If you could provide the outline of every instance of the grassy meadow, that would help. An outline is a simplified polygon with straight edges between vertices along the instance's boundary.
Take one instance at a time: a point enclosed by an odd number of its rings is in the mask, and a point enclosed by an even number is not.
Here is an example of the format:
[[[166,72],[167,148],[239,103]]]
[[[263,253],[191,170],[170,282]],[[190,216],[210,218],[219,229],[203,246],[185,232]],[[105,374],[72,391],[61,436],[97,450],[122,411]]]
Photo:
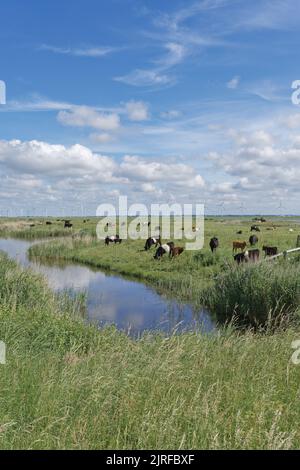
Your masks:
[[[63,297],[54,296],[39,277],[21,269],[1,255],[0,270],[0,337],[7,345],[7,364],[0,366],[0,449],[263,449],[292,449],[300,447],[300,421],[299,394],[300,367],[291,363],[291,342],[300,336],[299,330],[291,328],[261,335],[250,331],[240,334],[228,328],[212,336],[189,333],[169,337],[146,335],[137,342],[112,328],[100,330],[84,324],[79,317],[79,305]]]
[[[73,231],[74,236],[35,246],[30,249],[30,255],[50,260],[61,259],[87,264],[97,268],[124,275],[143,281],[158,289],[179,299],[193,303],[196,307],[205,304],[220,321],[229,321],[236,315],[254,326],[256,322],[265,322],[271,312],[284,313],[293,313],[299,308],[300,272],[296,263],[297,255],[291,255],[291,260],[270,262],[257,266],[248,266],[238,268],[232,258],[232,240],[249,241],[249,236],[254,233],[258,236],[259,241],[256,248],[262,249],[262,245],[277,246],[280,251],[296,247],[297,237],[300,232],[299,220],[294,219],[272,218],[265,223],[260,223],[260,232],[250,232],[250,228],[253,223],[251,217],[243,218],[208,218],[205,222],[205,237],[204,248],[199,251],[185,251],[180,257],[169,260],[168,255],[157,261],[152,258],[155,252],[154,246],[149,252],[144,251],[144,240],[124,240],[121,244],[105,246],[104,241],[95,239],[96,221],[89,221],[83,229],[84,224],[77,220],[78,229]],[[209,247],[209,239],[215,235],[219,238],[220,246],[216,253],[212,254]],[[184,247],[185,240],[181,240],[175,243]],[[265,256],[261,250],[261,259]],[[257,280],[255,285],[253,279]]]
[[[184,252],[178,259],[170,260],[166,257],[157,263],[153,258],[154,251],[143,252],[143,241],[125,241],[120,245],[105,247],[104,242],[94,239],[96,220],[92,219],[84,224],[82,219],[73,219],[74,227],[65,238],[32,247],[31,254],[52,259],[62,258],[91,265],[135,278],[195,303],[207,302],[219,316],[230,320],[235,314],[254,323],[263,317],[265,329],[239,329],[234,322],[212,334],[186,333],[169,337],[148,333],[137,342],[114,328],[97,329],[84,323],[81,318],[82,300],[52,293],[42,278],[18,266],[0,253],[0,340],[5,341],[7,349],[6,365],[0,365],[0,448],[5,449],[295,449],[300,447],[299,419],[300,367],[291,362],[292,342],[300,338],[300,328],[295,318],[299,308],[299,258],[295,255],[289,260],[242,267],[235,266],[232,261],[232,240],[239,239],[249,241],[251,218],[211,218],[205,221],[205,248],[199,252]],[[258,236],[260,249],[262,244],[277,245],[280,251],[295,247],[300,225],[292,220],[276,218],[267,220]],[[45,220],[38,219],[43,223],[35,228],[17,224],[21,221],[1,220],[0,236],[15,236],[28,239],[53,237],[56,231],[64,232],[62,223],[55,220],[52,225],[45,225]],[[220,239],[218,253],[212,257],[207,244],[212,235]],[[272,313],[279,315],[276,329],[272,320]],[[293,321],[279,321],[287,315],[292,316]]]

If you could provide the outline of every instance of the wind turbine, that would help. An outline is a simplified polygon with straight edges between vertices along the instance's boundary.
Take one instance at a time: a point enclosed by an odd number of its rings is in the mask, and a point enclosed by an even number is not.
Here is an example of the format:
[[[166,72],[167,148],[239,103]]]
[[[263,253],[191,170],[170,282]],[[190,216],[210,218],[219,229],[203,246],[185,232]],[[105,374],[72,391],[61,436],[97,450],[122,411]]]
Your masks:
[[[216,205],[218,209],[217,208],[218,214],[219,215],[221,215],[219,216],[223,215],[224,207],[225,203],[223,200],[221,203],[217,204]]]
[[[278,207],[276,208],[280,210],[281,215],[284,215],[284,209],[286,209],[286,208],[283,203],[282,199],[281,199]]]
[[[238,208],[240,212],[241,215],[244,215],[245,211],[245,202],[244,204],[243,200]]]

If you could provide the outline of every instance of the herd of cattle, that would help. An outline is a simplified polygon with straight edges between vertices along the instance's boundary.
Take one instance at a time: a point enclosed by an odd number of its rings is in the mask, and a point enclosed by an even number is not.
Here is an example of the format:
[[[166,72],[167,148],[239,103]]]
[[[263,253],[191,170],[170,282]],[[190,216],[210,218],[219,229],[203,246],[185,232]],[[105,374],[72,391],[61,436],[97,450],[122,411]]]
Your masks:
[[[145,252],[146,251],[150,250],[152,246],[155,246],[156,250],[154,257],[155,260],[161,259],[164,254],[168,254],[170,258],[178,256],[184,251],[184,248],[175,246],[174,242],[169,242],[165,244],[162,244],[160,235],[156,237],[150,237],[146,240],[144,248]],[[107,236],[105,239],[105,245],[107,246],[111,243],[121,243],[122,241],[118,234],[114,236]]]
[[[255,262],[259,261],[260,254],[260,250],[256,249],[246,250],[247,245],[246,241],[236,240],[232,242],[232,248],[234,259],[238,264],[250,261]],[[265,256],[274,256],[278,254],[278,248],[274,246],[267,246],[263,245],[262,250],[265,254]],[[212,253],[216,251],[219,246],[219,241],[217,237],[213,237],[209,243]],[[255,235],[251,235],[249,238],[249,243],[251,247],[255,246],[258,242],[258,237]],[[260,231],[259,227],[255,226],[251,226],[251,231]],[[235,254],[238,250],[242,251],[239,253]],[[242,231],[239,231],[238,234],[242,234]]]
[[[184,248],[175,246],[174,242],[170,242],[162,244],[160,235],[156,237],[149,237],[146,241],[144,248],[145,252],[149,250],[154,246],[156,249],[154,256],[155,260],[161,259],[166,253],[171,258],[178,256],[184,251]],[[259,261],[260,255],[260,250],[255,248],[247,249],[247,242],[245,241],[236,240],[232,242],[232,250],[235,262],[238,264],[251,261],[251,262],[255,262]],[[278,248],[275,246],[267,246],[263,245],[262,250],[266,256],[274,256],[278,254]],[[122,243],[122,238],[121,240],[118,234],[114,236],[107,236],[105,240],[105,245],[109,245],[111,243]],[[212,253],[216,251],[219,246],[219,240],[216,236],[210,239],[209,245]],[[252,248],[259,242],[257,235],[252,234],[249,238],[249,244]],[[259,227],[252,225],[250,231],[260,231]],[[238,234],[243,233],[240,230]],[[239,253],[235,253],[239,250],[241,250]]]
[[[162,244],[160,235],[155,237],[149,237],[146,241],[144,248],[145,251],[149,251],[153,245],[156,249],[154,256],[156,260],[161,259],[163,255],[168,254],[170,258],[176,257],[183,253],[184,248],[182,247],[175,246],[174,242],[170,242]],[[234,258],[237,264],[251,261],[255,262],[259,261],[260,255],[260,250],[255,248],[247,249],[247,242],[245,241],[236,240],[232,242],[232,250]],[[278,248],[275,246],[267,246],[263,245],[262,250],[266,256],[274,256],[278,254]],[[107,246],[111,243],[118,244],[122,243],[122,240],[117,233],[115,236],[107,236],[105,239],[105,245]],[[212,253],[216,251],[219,246],[219,241],[217,237],[214,237],[210,239],[209,245]],[[252,233],[249,238],[249,246],[254,247],[258,242],[258,237]],[[70,220],[58,219],[57,220],[64,223],[64,228],[72,228],[73,226]],[[260,229],[258,225],[252,225],[250,231],[260,232]],[[261,222],[265,222],[266,220],[262,218],[256,218],[255,221]],[[51,225],[52,221],[46,221],[46,225]],[[242,230],[238,230],[237,234],[243,234]],[[90,220],[86,218],[83,222],[85,223]],[[239,249],[240,253],[236,253]]]

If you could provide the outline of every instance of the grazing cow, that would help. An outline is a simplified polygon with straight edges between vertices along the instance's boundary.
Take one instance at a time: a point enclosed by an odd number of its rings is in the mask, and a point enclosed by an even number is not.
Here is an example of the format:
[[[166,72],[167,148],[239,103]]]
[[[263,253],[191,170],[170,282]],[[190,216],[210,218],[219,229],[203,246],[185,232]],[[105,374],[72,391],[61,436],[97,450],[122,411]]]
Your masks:
[[[145,247],[144,246],[145,251],[149,250],[154,244],[156,248],[159,245],[157,244],[161,245],[161,240],[160,236],[156,237],[150,237],[146,240]]]
[[[169,256],[173,258],[177,256],[178,256],[183,253],[184,249],[183,247],[175,247],[171,249],[170,252]]]
[[[258,237],[255,235],[251,235],[249,238],[249,242],[251,246],[254,246],[257,242],[258,244]]]
[[[252,225],[250,231],[255,231],[260,232],[260,228],[258,226],[254,225]]]
[[[247,244],[244,240],[243,242],[236,240],[238,241],[233,241],[233,252],[237,251],[239,248],[242,252],[246,248]]]
[[[265,252],[265,256],[273,256],[277,255],[278,251],[278,248],[276,247],[263,246],[262,250]]]
[[[154,259],[160,259],[165,254],[169,254],[169,256],[172,249],[173,251],[174,247],[175,247],[173,242],[169,242],[166,244],[164,244],[158,247],[156,252],[154,256]]]
[[[72,228],[73,226],[73,225],[70,221],[66,220],[65,220],[64,224],[64,228]]]
[[[250,261],[249,260],[249,253],[248,251],[244,251],[246,252],[239,253],[235,255],[234,254],[234,259],[237,263],[238,265],[242,263]]]
[[[46,225],[52,225],[52,222],[50,221],[46,221]]]
[[[217,237],[213,237],[210,241],[209,243],[212,253],[218,248],[219,244],[218,238]]]
[[[248,250],[248,256],[250,261],[255,262],[259,261],[260,251],[259,249],[255,249],[251,250]]]
[[[243,233],[242,230],[240,230],[235,233],[237,234],[242,234]]]
[[[107,236],[105,239],[105,245],[107,246],[111,243],[120,243],[118,244],[122,243],[122,238],[121,240],[118,234],[115,236]]]

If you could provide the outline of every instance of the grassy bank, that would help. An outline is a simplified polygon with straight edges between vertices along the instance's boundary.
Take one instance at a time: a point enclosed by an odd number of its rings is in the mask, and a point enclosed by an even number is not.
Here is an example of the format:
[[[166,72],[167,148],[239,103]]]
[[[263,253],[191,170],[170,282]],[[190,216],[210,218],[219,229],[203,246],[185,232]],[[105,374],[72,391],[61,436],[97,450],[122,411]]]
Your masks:
[[[65,298],[56,298],[38,277],[17,267],[13,262],[1,257],[0,270],[0,337],[7,344],[7,364],[0,366],[0,447],[5,449],[28,448],[80,449],[85,448],[153,449],[202,448],[226,449],[231,448],[298,448],[300,444],[299,421],[300,417],[299,398],[300,367],[291,363],[291,342],[300,337],[300,331],[291,329],[261,336],[248,332],[243,335],[224,331],[215,336],[203,336],[191,333],[169,338],[148,335],[136,342],[112,328],[99,331],[93,327],[84,325],[76,315],[79,307]]]
[[[300,267],[299,262],[295,263],[284,261],[282,262],[269,262],[230,267],[216,277],[214,283],[203,294],[203,302],[210,307],[220,322],[227,322],[234,319],[241,326],[250,326],[254,327],[272,323],[275,325],[279,322],[286,321],[299,321],[300,305]]]

